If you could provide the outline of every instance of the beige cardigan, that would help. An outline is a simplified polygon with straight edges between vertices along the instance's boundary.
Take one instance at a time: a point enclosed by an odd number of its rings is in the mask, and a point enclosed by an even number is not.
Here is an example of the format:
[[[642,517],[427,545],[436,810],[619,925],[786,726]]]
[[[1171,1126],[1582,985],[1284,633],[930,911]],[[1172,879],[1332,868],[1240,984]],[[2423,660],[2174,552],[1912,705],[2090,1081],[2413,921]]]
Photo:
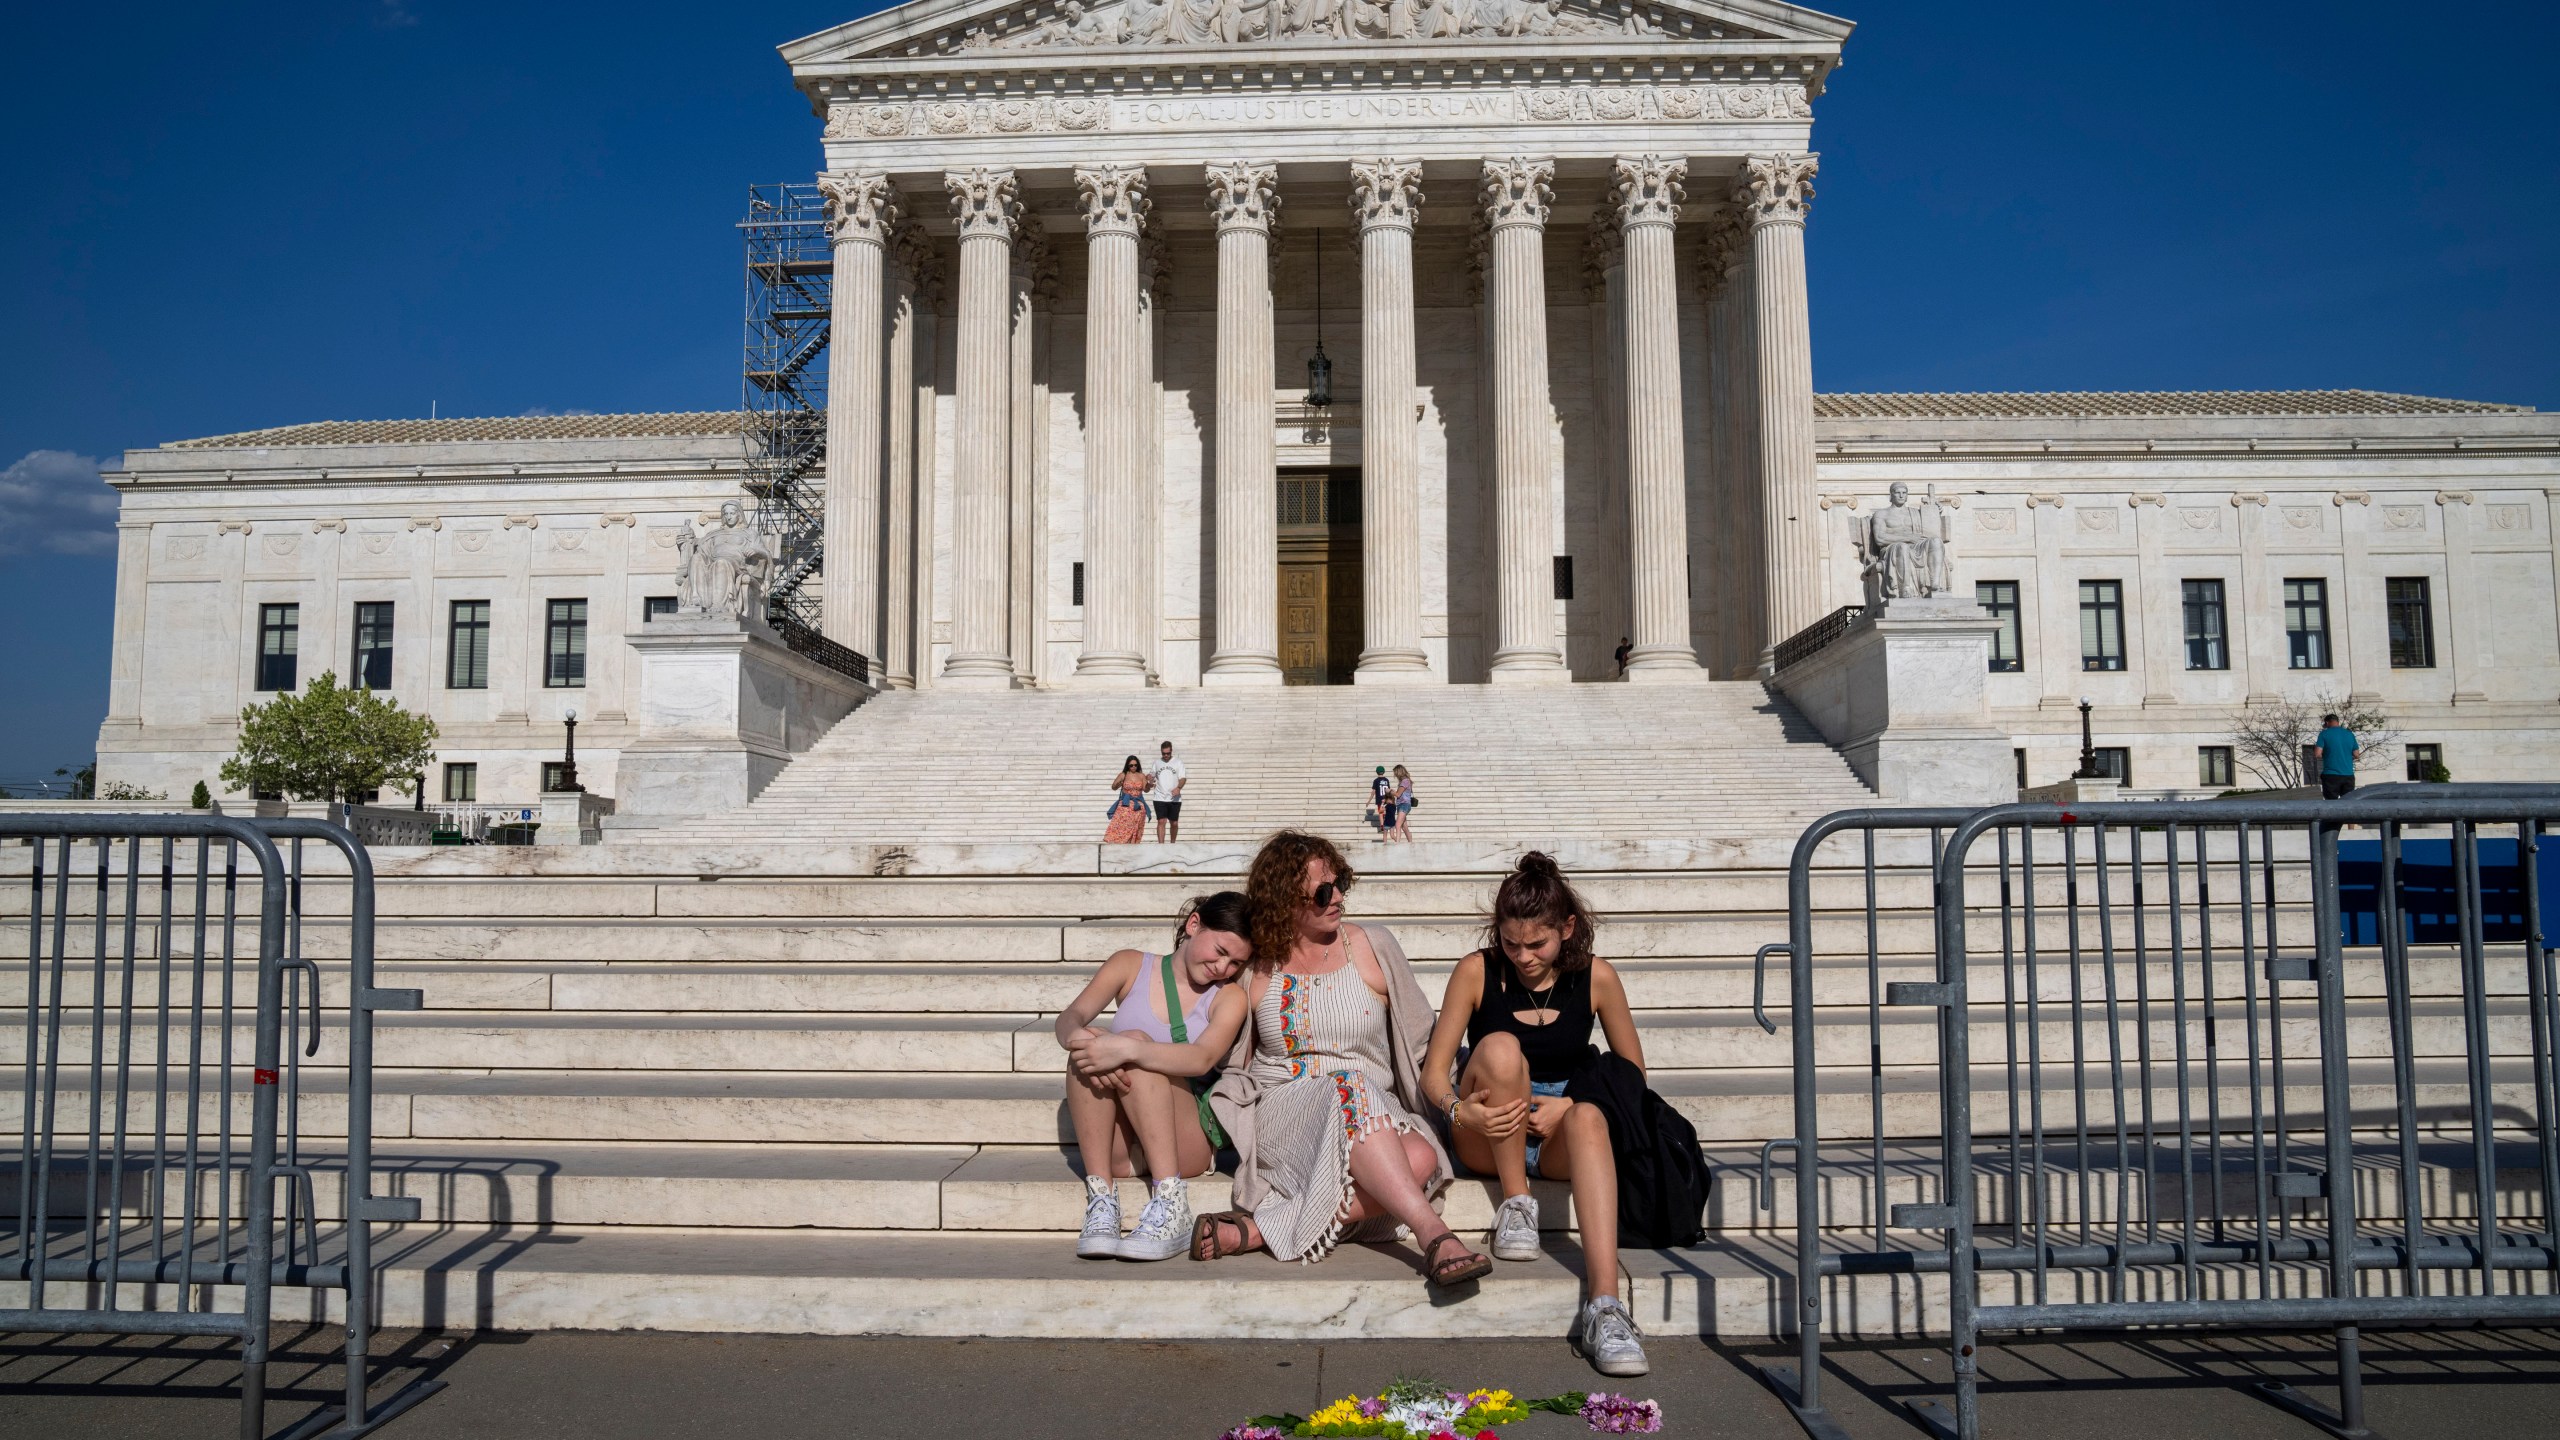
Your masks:
[[[1453,1177],[1453,1167],[1434,1125],[1420,1085],[1419,1066],[1427,1051],[1436,1016],[1395,937],[1383,926],[1363,924],[1358,927],[1369,941],[1387,983],[1388,1021],[1396,1098],[1421,1122],[1415,1131],[1431,1146],[1436,1168],[1423,1190],[1435,1202]],[[1247,1073],[1255,1048],[1254,1014],[1250,1011],[1209,1097],[1212,1109],[1240,1156],[1233,1186],[1234,1205],[1252,1211],[1267,1194],[1257,1159],[1254,1103],[1263,1084]]]

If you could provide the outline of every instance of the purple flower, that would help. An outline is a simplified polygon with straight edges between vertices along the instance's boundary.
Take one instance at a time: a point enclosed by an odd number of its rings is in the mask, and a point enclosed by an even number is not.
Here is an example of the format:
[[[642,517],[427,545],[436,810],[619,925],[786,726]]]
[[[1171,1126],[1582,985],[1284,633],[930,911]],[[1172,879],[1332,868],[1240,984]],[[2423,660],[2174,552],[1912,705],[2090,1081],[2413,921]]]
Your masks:
[[[1662,1429],[1662,1416],[1659,1404],[1651,1400],[1636,1400],[1628,1396],[1594,1392],[1586,1397],[1581,1413],[1591,1431],[1610,1434],[1657,1433]]]
[[[1277,1428],[1247,1424],[1237,1426],[1224,1433],[1218,1440],[1286,1440],[1284,1433]]]
[[[1372,1397],[1361,1401],[1357,1407],[1363,1418],[1376,1419],[1383,1415],[1386,1409],[1384,1399]]]

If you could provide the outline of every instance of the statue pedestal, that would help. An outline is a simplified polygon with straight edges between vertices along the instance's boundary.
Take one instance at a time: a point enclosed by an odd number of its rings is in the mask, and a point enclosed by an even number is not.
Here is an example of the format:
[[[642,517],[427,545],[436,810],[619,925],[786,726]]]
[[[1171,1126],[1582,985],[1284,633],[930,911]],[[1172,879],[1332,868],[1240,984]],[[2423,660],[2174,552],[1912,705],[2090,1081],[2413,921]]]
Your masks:
[[[602,821],[616,811],[613,799],[583,791],[569,792],[544,791],[540,803],[541,826],[536,833],[536,845],[593,845],[602,841]]]
[[[661,829],[744,807],[790,761],[876,691],[871,687],[790,651],[762,621],[678,615],[654,620],[626,637],[639,658],[638,696],[630,717],[639,736],[619,754],[614,813],[602,821],[607,830]]]
[[[1943,596],[1889,601],[1812,655],[1779,672],[1771,682],[1844,754],[1858,774],[1886,800],[1915,805],[1986,805],[2012,802],[2017,794],[2011,739],[1989,723],[1986,680],[1995,621],[1968,598]]]

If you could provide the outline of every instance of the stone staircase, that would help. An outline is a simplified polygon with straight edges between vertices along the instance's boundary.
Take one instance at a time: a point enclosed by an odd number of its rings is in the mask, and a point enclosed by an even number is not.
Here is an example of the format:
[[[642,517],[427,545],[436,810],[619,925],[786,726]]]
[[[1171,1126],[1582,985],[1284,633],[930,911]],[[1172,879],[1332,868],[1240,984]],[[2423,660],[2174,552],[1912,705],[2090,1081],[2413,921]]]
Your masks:
[[[1183,896],[1237,883],[1236,846],[1152,847],[1151,873],[1103,873],[1097,847],[689,845],[378,852],[380,984],[424,988],[426,1011],[382,1016],[373,1114],[383,1190],[420,1197],[424,1219],[386,1232],[385,1319],[394,1324],[1049,1336],[1551,1335],[1561,1332],[1577,1289],[1571,1208],[1561,1186],[1540,1182],[1551,1256],[1499,1269],[1464,1303],[1435,1305],[1397,1255],[1355,1248],[1312,1268],[1248,1257],[1214,1266],[1078,1262],[1070,1252],[1081,1196],[1061,1114],[1062,1061],[1049,1022],[1101,957],[1119,946],[1159,946]],[[1752,1163],[1761,1140],[1792,1133],[1784,973],[1770,977],[1776,1036],[1752,1020],[1752,950],[1783,933],[1783,843],[1613,845],[1564,840],[1559,851],[1602,916],[1601,948],[1626,974],[1655,1086],[1695,1120],[1721,1169],[1706,1247],[1625,1255],[1620,1285],[1651,1332],[1777,1334],[1792,1314],[1790,1236],[1753,1205]],[[1924,848],[1889,839],[1879,850],[1881,966],[1827,959],[1815,974],[1826,1135],[1872,1135],[1864,1085],[1871,1061],[1885,1074],[1884,1131],[1904,1136],[1934,1129],[1933,1040],[1926,1012],[1887,1010],[1881,1051],[1870,1056],[1864,1020],[1882,984],[1929,975]],[[1449,843],[1367,850],[1354,915],[1394,926],[1433,994],[1467,948],[1510,852]],[[2416,968],[2427,1101],[2460,1106],[2458,968],[2430,954]],[[1925,1322],[1942,1291],[1879,1277],[1844,1283],[1834,1315],[1852,1330]],[[325,1032],[319,1058],[303,1063],[302,1136],[326,1155],[346,1126],[342,1034]],[[1862,881],[1847,850],[1814,887],[1824,954],[1863,955]],[[316,862],[304,942],[343,1001],[343,888]],[[2501,954],[2490,965],[2501,1051],[2525,1044],[2521,962]],[[2383,1017],[2377,965],[2353,973],[2350,1043],[2376,1055]],[[2068,1114],[2069,1024],[2052,1008],[2039,1041],[2055,1115]],[[90,975],[67,971],[65,1054],[88,1055]],[[1462,1230],[1488,1226],[1495,1196],[1486,1181],[1461,1179],[1445,1209]],[[1891,1200],[1928,1197],[1927,1157],[1895,1146]],[[1832,1183],[1844,1225],[1868,1220],[1869,1197],[1846,1171]],[[1986,1081],[2001,1068],[2002,1028],[1987,1018],[1972,1038]],[[23,1063],[23,1015],[0,1012],[0,1065]],[[0,887],[0,931],[25,922],[24,882]],[[86,1110],[87,1066],[65,1066],[59,1104]],[[2068,965],[2052,961],[2039,982],[2048,1006],[2068,1000]],[[2454,1204],[2467,1188],[2455,1159],[2430,1183]],[[2306,1004],[2286,1043],[2297,1060],[2315,1046]],[[2388,1083],[2383,1061],[2365,1060],[2362,1108]],[[321,1213],[341,1214],[337,1174],[322,1165]],[[129,1090],[125,1113],[148,1130],[148,1084]],[[2154,1052],[2166,1057],[2176,1028],[2155,1004]],[[1224,1202],[1223,1178],[1194,1183],[1196,1208]],[[2499,1103],[2525,1103],[2521,1079],[2498,1069]],[[0,1099],[0,1132],[21,1124],[14,1085]],[[135,1003],[157,1003],[156,970],[143,964]],[[25,871],[25,850],[0,851],[0,879]],[[2297,1071],[2289,1098],[2306,1117],[2314,1099]],[[1792,1214],[1783,1175],[1775,1215]]]
[[[1796,834],[1815,816],[1874,800],[1840,756],[1784,700],[1755,682],[1683,687],[1314,687],[1255,690],[892,692],[867,703],[800,757],[743,812],[685,828],[686,841],[795,843],[859,839],[927,843],[1098,842],[1113,778],[1128,754],[1151,762],[1168,738],[1189,770],[1181,837],[1186,841],[1251,842],[1284,825],[1314,830],[1344,841],[1373,839],[1361,821],[1374,768],[1404,763],[1416,778],[1416,839],[1506,842],[1526,837],[1601,839]]]

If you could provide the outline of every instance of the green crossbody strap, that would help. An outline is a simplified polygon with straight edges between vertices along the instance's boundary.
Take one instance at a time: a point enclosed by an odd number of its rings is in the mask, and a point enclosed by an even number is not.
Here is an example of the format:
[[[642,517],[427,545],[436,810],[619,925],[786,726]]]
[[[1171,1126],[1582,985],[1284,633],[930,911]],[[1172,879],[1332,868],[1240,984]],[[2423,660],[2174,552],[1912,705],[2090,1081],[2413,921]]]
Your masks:
[[[1162,958],[1162,970],[1161,975],[1164,993],[1164,1010],[1172,1043],[1187,1044],[1187,1029],[1179,1002],[1174,973],[1174,959],[1169,953]]]

